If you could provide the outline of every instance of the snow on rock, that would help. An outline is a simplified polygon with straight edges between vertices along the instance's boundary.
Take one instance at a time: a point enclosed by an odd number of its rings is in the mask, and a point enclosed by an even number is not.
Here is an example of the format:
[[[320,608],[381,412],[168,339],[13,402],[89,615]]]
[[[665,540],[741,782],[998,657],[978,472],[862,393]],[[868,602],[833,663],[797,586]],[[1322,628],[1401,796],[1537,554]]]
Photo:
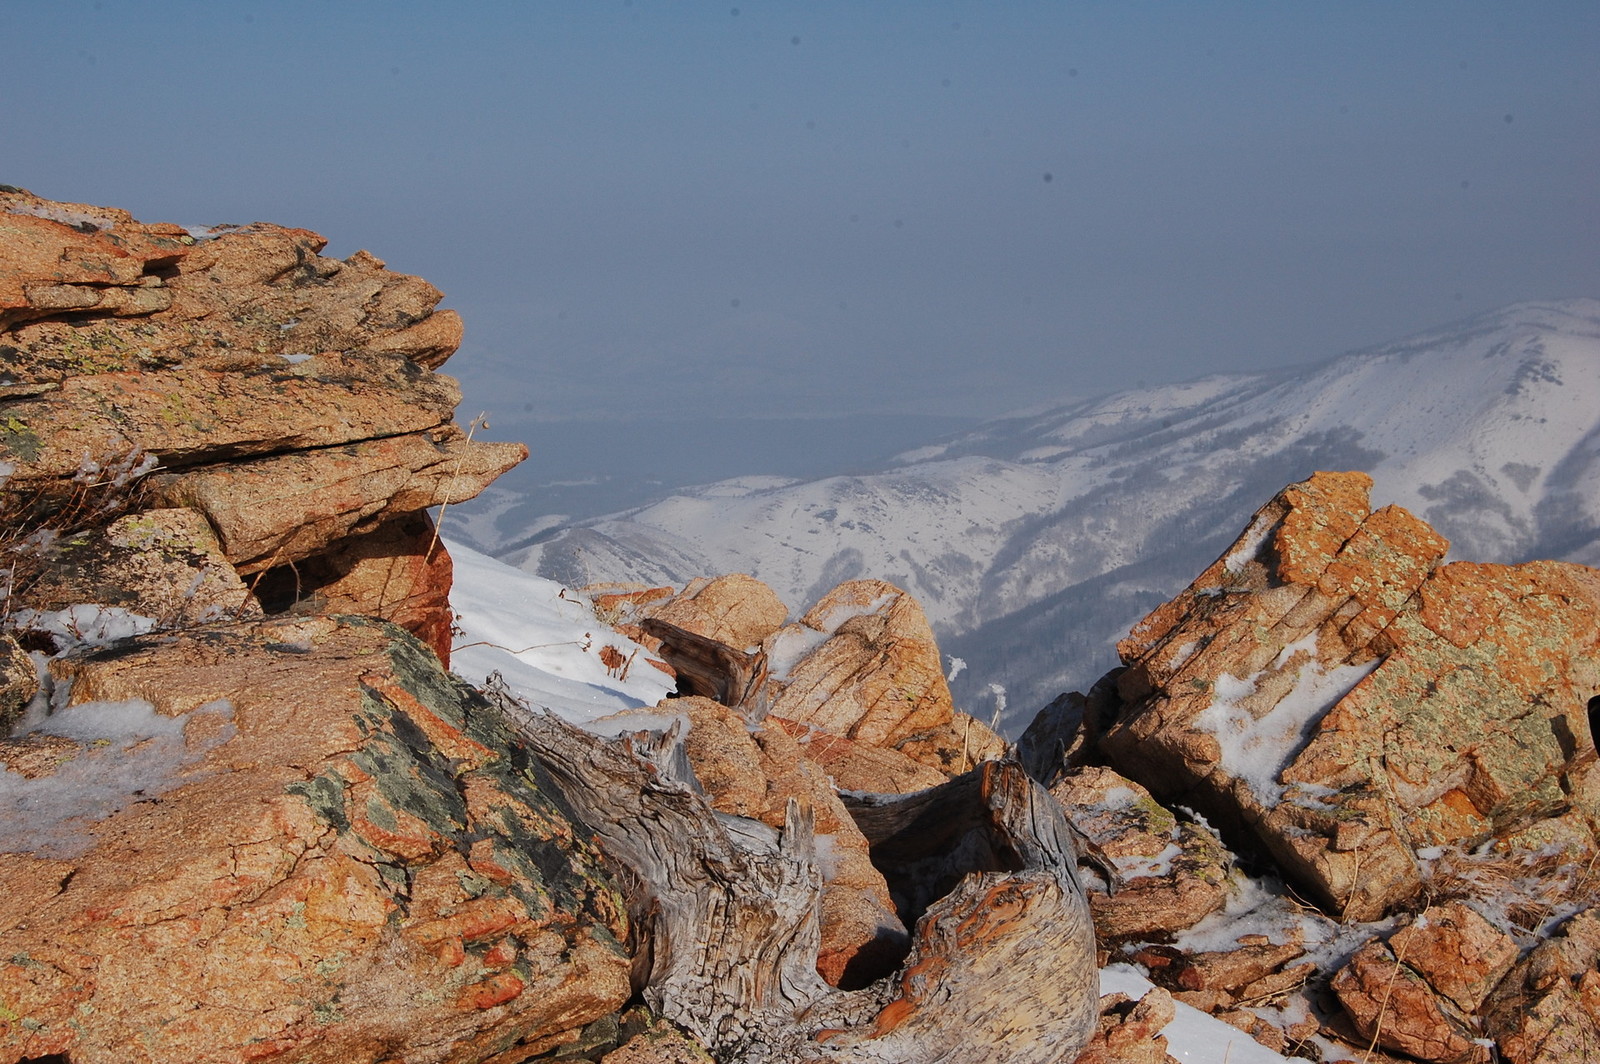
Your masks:
[[[1370,478],[1360,473],[1319,473],[1283,490],[1259,512],[1277,529],[1269,549],[1247,564],[1229,589],[1225,554],[1173,600],[1154,609],[1118,646],[1127,668],[1117,676],[1118,712],[1099,744],[1114,765],[1161,797],[1185,802],[1270,850],[1284,874],[1331,911],[1356,921],[1380,918],[1427,888],[1417,851],[1476,847],[1491,837],[1501,859],[1537,859],[1558,852],[1581,867],[1600,849],[1588,810],[1592,773],[1569,737],[1588,734],[1600,624],[1600,572],[1556,561],[1507,566],[1442,561],[1448,545],[1432,528],[1396,505],[1370,510]]]
[[[120,701],[88,701],[57,711],[24,735],[55,736],[73,741],[52,749],[53,770],[33,778],[10,768],[0,771],[0,852],[28,852],[60,859],[80,857],[94,845],[86,827],[133,803],[152,800],[192,778],[192,770],[207,752],[232,737],[232,705],[225,699],[210,702],[185,715],[167,716],[157,713],[151,703],[140,698]],[[191,718],[208,715],[219,718],[223,726],[204,729],[204,738],[186,743],[185,730]]]
[[[1160,1033],[1168,1039],[1170,1055],[1186,1064],[1283,1064],[1289,1059],[1262,1046],[1245,1033],[1190,1006],[1176,1001],[1176,1016]],[[1135,967],[1125,964],[1114,964],[1102,969],[1100,975],[1100,995],[1120,993],[1139,1000],[1154,987]]]

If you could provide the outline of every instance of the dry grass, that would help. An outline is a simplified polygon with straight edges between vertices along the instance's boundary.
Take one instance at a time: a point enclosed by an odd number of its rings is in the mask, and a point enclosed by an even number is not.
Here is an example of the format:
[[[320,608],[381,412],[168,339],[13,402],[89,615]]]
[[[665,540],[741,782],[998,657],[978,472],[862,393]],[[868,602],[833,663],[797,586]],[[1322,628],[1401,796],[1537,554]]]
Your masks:
[[[1435,865],[1427,886],[1431,904],[1454,898],[1477,903],[1476,908],[1499,917],[1493,921],[1525,944],[1548,936],[1551,927],[1578,909],[1600,902],[1600,870],[1594,855],[1581,865],[1566,854],[1556,853],[1536,856],[1484,855],[1458,853],[1446,855]]]
[[[101,462],[86,461],[72,480],[14,488],[8,481],[0,480],[0,627],[10,621],[13,601],[27,592],[51,566],[61,545],[141,508],[144,477],[156,468],[154,457],[135,450],[117,458]]]

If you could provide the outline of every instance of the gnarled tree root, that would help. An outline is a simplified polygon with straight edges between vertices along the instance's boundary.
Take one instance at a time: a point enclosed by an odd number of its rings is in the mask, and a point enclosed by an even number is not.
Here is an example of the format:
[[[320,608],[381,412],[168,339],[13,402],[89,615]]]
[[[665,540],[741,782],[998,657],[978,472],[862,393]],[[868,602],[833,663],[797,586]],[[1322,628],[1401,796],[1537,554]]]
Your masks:
[[[1064,818],[1054,801],[1012,761],[991,761],[941,787],[911,795],[853,798],[851,805],[908,923],[916,920],[912,951],[897,973],[852,993],[829,987],[816,973],[820,882],[810,809],[791,799],[783,830],[712,810],[684,755],[680,726],[607,740],[501,696],[499,701],[549,777],[545,782],[573,819],[591,831],[613,863],[632,915],[636,986],[651,1007],[697,1036],[721,1061],[745,1064],[926,1064],[1052,1064],[1072,1058],[1086,1042],[1097,1016],[1098,991],[1093,932]]]

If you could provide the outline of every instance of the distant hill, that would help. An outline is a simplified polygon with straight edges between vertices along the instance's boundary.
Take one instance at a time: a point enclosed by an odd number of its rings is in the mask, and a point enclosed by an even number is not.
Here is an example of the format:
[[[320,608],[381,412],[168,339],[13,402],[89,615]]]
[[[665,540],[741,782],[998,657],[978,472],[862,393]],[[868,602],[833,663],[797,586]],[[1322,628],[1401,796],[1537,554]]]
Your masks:
[[[894,467],[873,474],[805,480],[749,477],[688,489],[649,507],[565,529],[506,560],[569,586],[607,579],[680,583],[696,575],[738,571],[756,575],[801,609],[840,580],[871,576],[905,586],[921,600],[948,654],[966,661],[951,685],[966,709],[987,718],[1000,685],[1013,731],[1060,690],[1084,687],[1115,662],[1113,642],[1220,553],[1264,499],[1315,470],[1365,469],[1375,477],[1374,503],[1399,502],[1449,536],[1457,559],[1510,562],[1548,556],[1600,566],[1600,300],[1521,304],[1382,346],[1276,372],[1215,376],[998,418],[967,433],[901,455]]]

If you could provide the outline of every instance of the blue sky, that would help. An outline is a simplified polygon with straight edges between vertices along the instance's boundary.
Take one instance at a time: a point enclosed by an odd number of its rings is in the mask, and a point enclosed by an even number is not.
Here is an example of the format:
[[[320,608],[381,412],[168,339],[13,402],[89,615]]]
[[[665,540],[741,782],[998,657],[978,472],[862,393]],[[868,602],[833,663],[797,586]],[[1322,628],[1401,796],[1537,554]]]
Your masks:
[[[123,206],[142,218],[194,224],[264,220],[319,230],[341,256],[361,247],[438,285],[467,320],[468,343],[448,370],[463,378],[473,407],[530,417],[909,412],[988,415],[1048,398],[1322,358],[1515,301],[1600,294],[1600,5],[1585,3],[709,3],[606,0],[566,3],[0,3],[0,180],[55,198]]]

